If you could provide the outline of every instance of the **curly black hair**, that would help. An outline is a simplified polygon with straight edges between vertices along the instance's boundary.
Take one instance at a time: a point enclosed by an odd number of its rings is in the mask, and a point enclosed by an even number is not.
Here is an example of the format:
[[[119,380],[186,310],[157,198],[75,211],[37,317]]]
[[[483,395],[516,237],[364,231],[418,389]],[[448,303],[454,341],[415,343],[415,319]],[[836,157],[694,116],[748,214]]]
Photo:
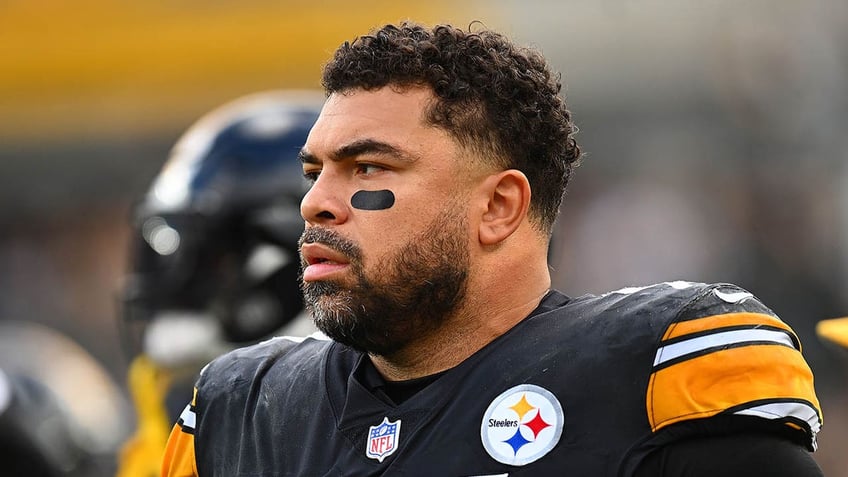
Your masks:
[[[423,86],[431,88],[437,99],[427,113],[427,121],[445,130],[460,144],[493,159],[495,165],[504,169],[518,169],[527,176],[532,190],[530,213],[541,230],[549,233],[558,214],[564,191],[582,152],[575,139],[576,128],[560,94],[562,86],[560,76],[551,72],[544,57],[536,50],[517,46],[501,34],[490,30],[472,31],[473,23],[467,31],[450,25],[438,25],[430,28],[411,22],[404,22],[399,25],[387,25],[341,45],[324,68],[322,83],[328,94],[356,89],[373,90],[389,85],[404,87]]]

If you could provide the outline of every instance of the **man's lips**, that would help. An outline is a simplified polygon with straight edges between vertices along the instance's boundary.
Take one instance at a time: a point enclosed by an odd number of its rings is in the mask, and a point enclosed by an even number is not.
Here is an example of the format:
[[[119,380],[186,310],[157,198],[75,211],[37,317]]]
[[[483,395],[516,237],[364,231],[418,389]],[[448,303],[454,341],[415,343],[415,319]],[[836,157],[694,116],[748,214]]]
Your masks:
[[[349,266],[349,261],[346,256],[324,245],[317,243],[305,243],[301,245],[301,256],[305,265],[303,272],[303,279],[305,282],[314,281],[325,279],[329,276],[344,269]]]

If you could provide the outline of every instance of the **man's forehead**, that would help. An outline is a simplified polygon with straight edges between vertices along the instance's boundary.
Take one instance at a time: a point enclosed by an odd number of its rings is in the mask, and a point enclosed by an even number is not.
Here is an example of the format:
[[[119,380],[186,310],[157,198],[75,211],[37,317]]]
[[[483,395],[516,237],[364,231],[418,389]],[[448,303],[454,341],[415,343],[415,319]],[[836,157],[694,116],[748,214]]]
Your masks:
[[[433,94],[423,88],[407,89],[400,91],[387,87],[372,91],[356,90],[330,94],[302,149],[304,153],[319,156],[352,151],[387,153],[411,157],[417,155],[416,150],[445,132],[422,121],[423,111]]]
[[[408,87],[401,89],[389,86],[380,88],[373,90],[354,89],[332,93],[325,102],[319,117],[319,121],[338,116],[352,118],[382,120],[387,117],[391,117],[397,122],[421,126],[425,125],[423,113],[435,97],[430,89],[422,87]]]

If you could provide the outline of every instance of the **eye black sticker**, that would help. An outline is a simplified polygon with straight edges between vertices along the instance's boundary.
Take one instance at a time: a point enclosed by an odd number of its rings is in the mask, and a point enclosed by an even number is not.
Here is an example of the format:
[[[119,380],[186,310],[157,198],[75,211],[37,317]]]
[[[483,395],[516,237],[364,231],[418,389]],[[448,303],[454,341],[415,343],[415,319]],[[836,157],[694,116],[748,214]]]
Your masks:
[[[351,206],[357,209],[364,210],[384,210],[392,207],[395,201],[395,195],[389,190],[384,190],[372,191],[360,190],[353,194],[351,198]]]

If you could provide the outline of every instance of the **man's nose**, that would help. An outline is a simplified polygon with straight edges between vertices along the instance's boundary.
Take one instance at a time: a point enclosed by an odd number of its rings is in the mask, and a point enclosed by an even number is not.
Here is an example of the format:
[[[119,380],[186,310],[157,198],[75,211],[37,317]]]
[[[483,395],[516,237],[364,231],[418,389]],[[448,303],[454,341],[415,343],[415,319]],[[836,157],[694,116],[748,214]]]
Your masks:
[[[322,172],[301,201],[301,215],[308,224],[321,224],[325,225],[342,223],[347,220],[348,212],[347,201],[341,195],[342,188],[335,183],[332,176]]]

